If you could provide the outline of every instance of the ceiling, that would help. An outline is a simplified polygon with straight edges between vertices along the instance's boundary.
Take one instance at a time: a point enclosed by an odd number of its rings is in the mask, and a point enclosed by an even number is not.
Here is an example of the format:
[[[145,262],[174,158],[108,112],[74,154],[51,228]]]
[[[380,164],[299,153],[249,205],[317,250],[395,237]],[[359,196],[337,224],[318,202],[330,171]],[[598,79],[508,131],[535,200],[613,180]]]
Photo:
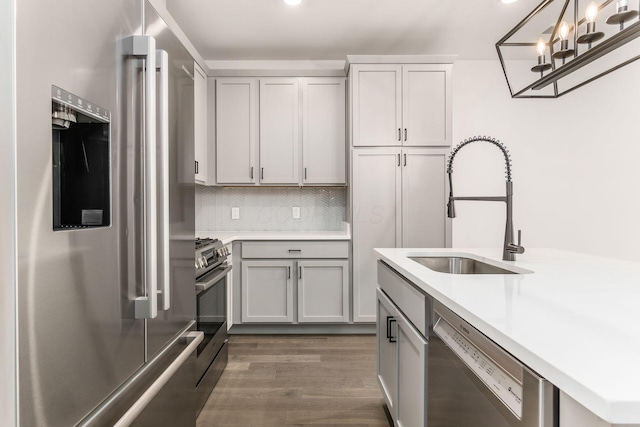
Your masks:
[[[303,0],[301,6],[288,6],[281,0],[166,0],[168,9],[205,60],[344,60],[347,54],[456,54],[461,59],[497,59],[495,43],[538,5],[539,0],[521,0],[511,4],[503,4],[495,0]]]

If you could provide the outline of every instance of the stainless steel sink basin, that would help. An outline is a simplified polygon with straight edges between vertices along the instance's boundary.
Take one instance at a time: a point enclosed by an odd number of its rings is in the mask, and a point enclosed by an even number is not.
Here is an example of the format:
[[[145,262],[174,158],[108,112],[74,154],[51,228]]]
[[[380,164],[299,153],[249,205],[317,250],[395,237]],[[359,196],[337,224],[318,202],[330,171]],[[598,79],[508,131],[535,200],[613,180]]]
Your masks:
[[[511,271],[482,262],[474,259],[463,257],[430,256],[428,257],[408,257],[412,260],[432,270],[443,273],[456,274],[519,274],[519,273]]]

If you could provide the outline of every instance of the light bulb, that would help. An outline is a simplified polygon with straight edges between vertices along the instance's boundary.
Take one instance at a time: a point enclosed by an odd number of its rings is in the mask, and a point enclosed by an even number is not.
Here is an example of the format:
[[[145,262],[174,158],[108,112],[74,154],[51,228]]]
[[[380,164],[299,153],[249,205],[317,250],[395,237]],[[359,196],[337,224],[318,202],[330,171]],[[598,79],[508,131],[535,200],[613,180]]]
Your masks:
[[[563,41],[568,39],[569,31],[569,26],[565,21],[561,21],[563,22],[560,25],[560,32],[559,36],[562,41],[563,39]]]
[[[286,4],[292,6],[299,5],[301,2],[301,0],[283,0]]]
[[[536,49],[538,54],[538,56],[543,56],[546,50],[546,45],[545,41],[541,38],[540,38],[537,43]]]
[[[598,12],[598,7],[596,3],[592,1],[587,7],[586,12],[586,18],[589,23],[590,23],[594,22],[597,16]]]

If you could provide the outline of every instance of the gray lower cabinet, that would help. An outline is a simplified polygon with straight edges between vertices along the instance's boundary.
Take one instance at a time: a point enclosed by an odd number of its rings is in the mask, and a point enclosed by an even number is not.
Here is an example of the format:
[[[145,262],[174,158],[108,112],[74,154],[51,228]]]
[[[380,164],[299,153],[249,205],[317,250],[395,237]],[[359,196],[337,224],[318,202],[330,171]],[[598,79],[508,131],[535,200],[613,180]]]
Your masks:
[[[329,241],[307,242],[302,241],[288,242],[243,242],[242,247],[240,301],[241,323],[348,323],[350,316],[348,242],[333,242]]]
[[[427,420],[425,408],[426,396],[426,382],[428,342],[384,293],[378,288],[377,296],[378,380],[382,389],[387,406],[396,426],[401,427],[426,427]]]
[[[242,322],[293,322],[293,284],[292,271],[294,267],[292,261],[282,261],[274,260],[264,261],[242,260],[242,309]]]
[[[298,261],[298,322],[312,322],[316,323],[329,322],[349,322],[349,295],[348,291],[349,275],[348,261],[332,260],[322,260],[320,261]]]

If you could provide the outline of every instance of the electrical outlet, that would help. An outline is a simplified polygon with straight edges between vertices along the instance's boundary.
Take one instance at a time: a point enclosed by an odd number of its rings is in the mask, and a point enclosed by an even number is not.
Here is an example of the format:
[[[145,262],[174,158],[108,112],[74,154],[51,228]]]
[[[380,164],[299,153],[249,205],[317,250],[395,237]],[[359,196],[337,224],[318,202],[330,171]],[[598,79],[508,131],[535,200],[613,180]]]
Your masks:
[[[239,220],[240,218],[240,212],[239,207],[232,207],[231,210],[231,219],[234,220]]]
[[[295,205],[292,209],[292,218],[295,219],[300,219],[301,217],[300,207],[295,207]]]

